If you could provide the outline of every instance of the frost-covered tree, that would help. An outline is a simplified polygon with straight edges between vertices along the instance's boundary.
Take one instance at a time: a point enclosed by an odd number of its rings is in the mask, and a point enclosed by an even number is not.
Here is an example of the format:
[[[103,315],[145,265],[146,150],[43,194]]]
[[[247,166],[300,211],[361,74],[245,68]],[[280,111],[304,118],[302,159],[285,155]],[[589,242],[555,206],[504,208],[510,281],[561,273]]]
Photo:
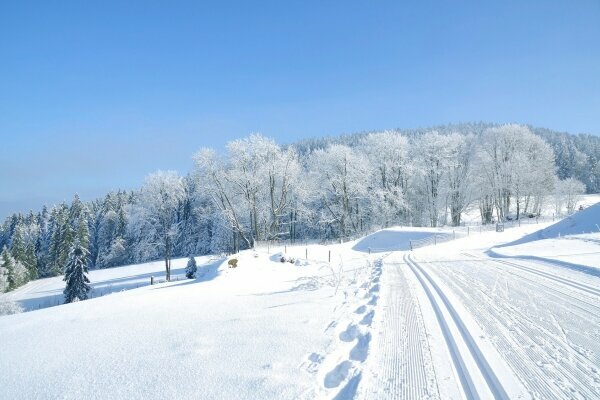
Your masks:
[[[447,202],[450,213],[452,227],[461,225],[461,218],[462,214],[470,203],[473,195],[471,180],[471,165],[473,154],[472,137],[452,133],[447,138],[447,149],[448,153],[447,168]]]
[[[368,162],[365,157],[348,146],[340,145],[333,145],[325,149],[314,151],[308,159],[308,165],[313,179],[319,184],[315,198],[321,214],[320,222],[325,226],[335,226],[339,237],[345,237],[352,233],[362,231],[364,227],[364,218],[368,207],[363,207],[368,200],[368,183],[369,175]]]
[[[197,270],[197,266],[195,258],[192,256],[190,256],[187,263],[185,271],[185,274],[188,279],[195,279]]]
[[[89,272],[87,265],[89,255],[89,251],[76,240],[72,247],[64,272],[64,281],[66,282],[66,286],[64,290],[65,303],[70,303],[74,301],[86,300],[91,289],[89,279],[86,274]]]
[[[23,284],[30,280],[37,278],[37,260],[35,256],[35,250],[32,245],[26,243],[25,234],[25,222],[21,220],[16,226],[12,237],[11,254],[15,261],[23,265],[27,270],[27,275],[20,284]]]
[[[419,178],[418,183],[420,191],[430,226],[435,227],[440,223],[441,212],[446,209],[446,182],[450,158],[449,137],[435,132],[429,132],[420,137],[414,144],[413,152]]]
[[[0,255],[0,267],[3,271],[7,284],[6,291],[14,290],[27,282],[28,278],[28,271],[24,265],[13,257],[7,247],[5,247]]]
[[[252,218],[246,211],[248,203],[243,199],[251,191],[248,187],[241,191],[235,181],[231,179],[231,174],[227,169],[226,161],[213,150],[204,148],[194,156],[195,166],[194,176],[198,179],[198,184],[209,198],[221,217],[221,221],[226,221],[229,229],[219,229],[221,240],[224,233],[231,232],[229,248],[236,252],[240,249],[239,240],[243,241],[247,249],[253,246],[252,232],[249,226]]]
[[[8,292],[9,288],[9,281],[8,277],[9,273],[8,264],[9,260],[7,260],[7,254],[5,254],[5,250],[7,253],[6,246],[0,255],[0,293]]]
[[[581,197],[581,195],[585,193],[585,185],[581,182],[573,178],[569,178],[562,180],[558,180],[555,184],[555,192],[556,214],[561,216],[563,207],[565,206],[569,215],[575,212],[577,204]]]
[[[46,277],[50,275],[48,263],[49,263],[49,251],[52,232],[51,233],[50,213],[47,207],[43,206],[42,210],[37,217],[37,223],[39,228],[39,232],[35,246],[35,251],[37,259],[38,273],[38,277]]]
[[[504,125],[486,130],[478,144],[478,162],[477,167],[481,169],[494,196],[494,203],[498,220],[504,219],[510,211],[512,200],[516,203],[517,219],[520,215],[524,197],[526,209],[532,198],[539,203],[533,207],[539,210],[542,198],[546,193],[551,192],[554,173],[554,155],[549,146],[536,136],[526,127],[518,125]]]
[[[409,206],[408,200],[409,178],[413,171],[409,156],[409,144],[408,139],[396,132],[387,131],[380,133],[372,133],[366,136],[362,141],[358,149],[368,157],[370,172],[370,184],[372,188],[369,192],[374,221],[385,227],[395,224],[402,224],[406,223]]]
[[[185,200],[185,191],[182,178],[175,171],[158,171],[147,177],[136,201],[129,210],[130,214],[129,235],[135,237],[135,253],[138,259],[147,259],[158,256],[159,249],[165,261],[166,280],[170,280],[171,270],[171,260],[174,245],[173,241],[177,237],[180,223],[178,216],[179,205]]]

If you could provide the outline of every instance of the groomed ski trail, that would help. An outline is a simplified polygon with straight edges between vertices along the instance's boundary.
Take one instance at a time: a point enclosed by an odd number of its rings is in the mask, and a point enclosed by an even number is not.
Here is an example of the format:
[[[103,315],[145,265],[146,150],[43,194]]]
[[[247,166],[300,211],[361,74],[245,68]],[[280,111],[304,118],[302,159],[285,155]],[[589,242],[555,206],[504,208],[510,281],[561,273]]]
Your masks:
[[[439,399],[440,397],[431,356],[429,343],[418,302],[405,275],[406,270],[400,267],[405,264],[380,260],[385,267],[383,269],[381,298],[378,305],[380,313],[374,324],[373,354],[368,363],[368,367],[364,375],[363,391],[360,397],[369,400],[402,399]]]
[[[413,260],[410,255],[405,255],[404,260],[419,281],[430,302],[442,331],[464,394],[467,399],[475,399],[490,398],[506,400],[510,398],[492,367],[478,346],[473,337],[448,298],[428,273]]]
[[[482,328],[509,366],[534,398],[545,399],[560,399],[564,398],[583,399],[599,398],[600,392],[600,346],[598,342],[598,328],[600,322],[598,297],[565,282],[523,271],[513,265],[498,263],[496,259],[471,256],[466,260],[427,260],[427,264],[459,299],[463,305]],[[561,276],[569,272],[557,269],[546,272],[553,276]],[[518,266],[526,264],[537,270],[538,265],[519,259]],[[571,272],[567,278],[575,283],[580,274]]]

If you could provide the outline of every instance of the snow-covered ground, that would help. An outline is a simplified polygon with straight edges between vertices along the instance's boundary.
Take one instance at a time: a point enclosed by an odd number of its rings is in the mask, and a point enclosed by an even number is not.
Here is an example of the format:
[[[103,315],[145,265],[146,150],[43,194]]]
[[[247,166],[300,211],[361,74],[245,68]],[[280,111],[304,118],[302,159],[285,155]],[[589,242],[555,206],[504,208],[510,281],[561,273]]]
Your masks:
[[[163,261],[157,261],[148,263],[132,265],[116,268],[93,270],[89,273],[92,289],[90,294],[92,298],[104,296],[113,293],[149,285],[152,276],[157,280],[164,280],[165,267]],[[0,301],[7,300],[17,302],[27,311],[59,305],[64,302],[63,292],[65,285],[62,276],[35,280],[13,291],[0,295]],[[222,260],[212,256],[196,257],[200,269],[198,275],[200,280],[213,279],[217,267]],[[184,270],[188,259],[174,259],[172,263],[172,273],[173,279],[185,279]]]
[[[149,276],[162,276],[161,262],[91,272],[90,277],[97,291],[114,292],[87,301],[0,317],[0,398],[144,398],[376,399],[465,398],[527,399],[600,398],[600,278],[597,273],[599,233],[541,239],[540,232],[554,224],[550,221],[512,227],[503,232],[471,230],[460,238],[410,251],[409,240],[422,240],[433,234],[454,238],[452,230],[436,229],[394,228],[377,232],[358,241],[329,246],[322,245],[269,247],[239,254],[239,268],[229,269],[225,260],[199,256],[199,278],[149,286]],[[34,282],[7,296],[30,309],[61,294],[63,284],[59,277]],[[576,233],[587,222],[591,213],[578,213],[567,221]],[[174,268],[179,275],[186,260],[175,260]]]

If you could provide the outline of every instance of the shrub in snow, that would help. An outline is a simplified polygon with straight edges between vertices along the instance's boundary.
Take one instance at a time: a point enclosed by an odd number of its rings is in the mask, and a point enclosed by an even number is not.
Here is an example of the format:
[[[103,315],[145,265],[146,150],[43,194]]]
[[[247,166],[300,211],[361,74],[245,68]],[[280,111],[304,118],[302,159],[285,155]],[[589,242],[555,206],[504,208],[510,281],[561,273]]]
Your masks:
[[[89,254],[88,250],[83,247],[77,241],[71,249],[68,262],[65,271],[64,281],[66,281],[66,286],[64,290],[65,299],[65,303],[70,303],[76,300],[86,300],[91,289],[89,285],[90,281],[86,275],[88,273],[87,260]]]
[[[237,266],[237,262],[239,261],[235,258],[233,258],[228,261],[229,268],[236,268]]]
[[[192,256],[190,256],[185,270],[185,274],[188,279],[192,279],[196,278],[197,266],[195,258]]]
[[[23,312],[23,310],[21,306],[17,303],[10,301],[0,301],[0,316],[4,315],[8,315],[15,314]]]

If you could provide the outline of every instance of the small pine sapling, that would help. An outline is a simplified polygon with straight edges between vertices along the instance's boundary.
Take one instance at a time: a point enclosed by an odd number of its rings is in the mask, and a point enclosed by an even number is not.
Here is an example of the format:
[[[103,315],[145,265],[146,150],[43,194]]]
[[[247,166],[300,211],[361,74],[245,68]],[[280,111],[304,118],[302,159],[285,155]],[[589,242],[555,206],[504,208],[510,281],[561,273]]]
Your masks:
[[[190,256],[185,270],[185,274],[188,279],[194,279],[196,278],[197,266],[195,258],[192,256]]]

